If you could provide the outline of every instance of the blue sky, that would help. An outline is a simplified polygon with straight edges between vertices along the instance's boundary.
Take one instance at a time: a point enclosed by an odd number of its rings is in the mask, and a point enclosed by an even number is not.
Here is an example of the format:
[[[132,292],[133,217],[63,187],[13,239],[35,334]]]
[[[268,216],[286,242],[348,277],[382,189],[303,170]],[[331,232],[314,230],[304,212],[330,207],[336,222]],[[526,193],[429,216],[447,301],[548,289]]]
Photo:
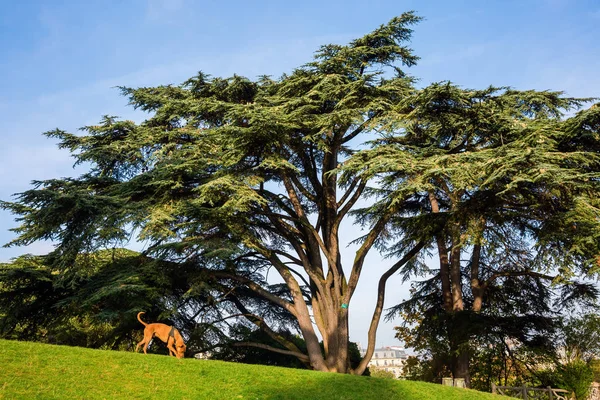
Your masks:
[[[415,28],[412,47],[422,60],[408,72],[420,79],[420,85],[447,79],[466,87],[479,88],[491,85],[506,85],[521,89],[563,90],[572,97],[600,96],[600,3],[596,0],[396,1],[386,0],[356,1],[259,1],[125,0],[115,1],[1,0],[0,30],[0,200],[10,200],[12,194],[28,189],[30,181],[77,174],[67,153],[56,149],[54,142],[42,136],[42,132],[56,128],[74,131],[79,127],[98,122],[103,113],[139,120],[140,115],[127,107],[114,86],[144,86],[182,82],[199,70],[218,76],[228,76],[235,73],[253,78],[261,74],[279,75],[309,61],[320,44],[345,43],[366,33],[404,11],[413,10],[426,19]],[[359,287],[351,312],[352,340],[365,341],[368,318],[373,309],[376,279],[367,279]],[[0,262],[25,252],[44,253],[50,249],[50,243],[37,243],[26,249],[0,248]],[[9,213],[0,210],[0,242],[6,243],[14,236],[7,230],[16,225]],[[387,306],[406,297],[408,287],[393,283]],[[378,344],[393,344],[392,322],[381,326]],[[369,260],[374,270],[381,271],[390,262],[373,255]],[[347,240],[360,234],[349,226]]]

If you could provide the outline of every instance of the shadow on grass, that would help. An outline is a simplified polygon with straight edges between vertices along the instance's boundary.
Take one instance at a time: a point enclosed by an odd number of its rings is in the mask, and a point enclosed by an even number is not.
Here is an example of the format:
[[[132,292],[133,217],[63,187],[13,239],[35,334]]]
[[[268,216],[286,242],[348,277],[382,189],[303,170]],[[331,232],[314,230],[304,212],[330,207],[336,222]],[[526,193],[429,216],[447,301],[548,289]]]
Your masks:
[[[260,377],[260,385],[254,385],[250,382],[244,382],[245,386],[239,391],[239,398],[250,399],[282,400],[309,399],[321,400],[348,399],[366,400],[370,399],[381,400],[395,399],[410,400],[424,399],[439,400],[477,400],[500,399],[501,397],[472,390],[455,388],[421,382],[405,381],[366,377],[359,377],[324,373],[304,372],[287,378],[283,376]]]

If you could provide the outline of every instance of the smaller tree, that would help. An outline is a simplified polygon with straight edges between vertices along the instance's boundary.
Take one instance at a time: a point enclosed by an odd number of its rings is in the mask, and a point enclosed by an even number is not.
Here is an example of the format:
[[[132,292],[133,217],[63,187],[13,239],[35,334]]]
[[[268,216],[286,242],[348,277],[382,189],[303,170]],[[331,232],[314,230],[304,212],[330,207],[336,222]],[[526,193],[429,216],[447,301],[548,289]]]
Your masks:
[[[590,387],[594,377],[592,369],[584,362],[580,360],[575,360],[564,364],[560,364],[553,368],[540,371],[537,374],[538,382],[543,386],[548,386],[555,387],[567,390],[571,392],[576,400],[584,400],[588,398]]]
[[[560,325],[560,331],[556,338],[562,351],[561,355],[565,362],[582,361],[589,364],[595,359],[600,359],[600,315],[589,313],[581,316],[576,316],[562,319]]]
[[[0,266],[0,337],[9,339],[37,341],[95,348],[118,349],[132,349],[142,327],[136,319],[136,313],[142,310],[146,311],[151,319],[161,320],[176,325],[187,339],[193,339],[190,348],[201,348],[206,338],[212,336],[210,331],[201,341],[193,335],[196,325],[192,317],[212,307],[211,300],[198,284],[194,284],[193,272],[183,266],[159,261],[123,248],[79,254],[69,270],[54,268],[52,256],[22,256]],[[173,312],[182,302],[186,305],[178,312]]]

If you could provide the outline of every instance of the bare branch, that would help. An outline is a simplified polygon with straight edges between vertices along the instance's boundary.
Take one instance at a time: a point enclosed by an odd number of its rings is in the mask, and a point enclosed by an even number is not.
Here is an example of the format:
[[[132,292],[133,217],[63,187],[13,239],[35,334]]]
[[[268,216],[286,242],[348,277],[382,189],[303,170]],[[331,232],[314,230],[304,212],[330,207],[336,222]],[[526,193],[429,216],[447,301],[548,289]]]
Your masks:
[[[354,373],[360,375],[364,372],[374,352],[376,337],[376,332],[383,308],[385,297],[386,286],[387,280],[405,264],[415,256],[422,250],[426,243],[424,240],[416,244],[405,256],[386,271],[380,278],[378,286],[378,295],[376,305],[368,333],[368,343],[367,350],[364,357],[356,369]]]
[[[306,198],[313,202],[317,202],[315,195],[311,193],[310,192],[300,181],[297,176],[298,175],[292,174],[290,177],[293,183],[300,191]]]
[[[342,206],[347,199],[350,195],[360,180],[360,178],[355,178],[351,183],[346,191],[343,195],[339,202],[337,203],[338,207]]]
[[[290,351],[301,353],[301,351],[295,344],[279,334],[269,327],[265,320],[261,317],[255,314],[249,312],[239,299],[235,296],[230,296],[230,299],[242,313],[241,315],[245,317],[251,322],[257,326],[260,330],[264,332],[270,337],[285,347]]]
[[[366,256],[369,251],[375,242],[377,238],[385,226],[392,214],[391,211],[383,215],[377,222],[371,230],[363,243],[356,253],[352,269],[348,283],[348,289],[343,302],[348,304],[358,283],[364,262]]]
[[[306,280],[300,273],[289,267],[288,268],[289,270],[301,279],[304,284],[308,287],[310,287],[309,283]]]
[[[281,250],[273,250],[275,253],[283,256],[287,258],[296,265],[303,266],[303,264],[301,260],[295,257],[288,253]]]
[[[321,250],[325,255],[331,265],[336,265],[336,260],[331,254],[328,249],[325,245],[318,233],[310,223],[306,215],[295,191],[288,177],[284,176],[284,184],[288,192],[289,197],[294,207],[296,212],[301,219],[304,227],[314,238],[317,242]]]
[[[365,121],[352,132],[348,135],[343,138],[342,143],[343,144],[348,142],[364,131],[364,130],[372,120],[380,114],[381,113],[377,112],[370,118]]]
[[[233,280],[244,284],[250,289],[264,298],[270,301],[275,304],[280,306],[285,309],[293,315],[297,317],[297,313],[293,305],[285,300],[271,293],[259,285],[255,282],[247,278],[237,275],[233,275],[223,271],[215,271],[211,273],[217,277],[225,278]]]
[[[362,181],[358,186],[351,198],[348,201],[339,212],[337,219],[339,223],[347,213],[354,205],[359,199],[366,186],[366,181]],[[345,196],[351,191],[348,191],[343,195]],[[340,205],[343,204],[343,201],[340,201]]]

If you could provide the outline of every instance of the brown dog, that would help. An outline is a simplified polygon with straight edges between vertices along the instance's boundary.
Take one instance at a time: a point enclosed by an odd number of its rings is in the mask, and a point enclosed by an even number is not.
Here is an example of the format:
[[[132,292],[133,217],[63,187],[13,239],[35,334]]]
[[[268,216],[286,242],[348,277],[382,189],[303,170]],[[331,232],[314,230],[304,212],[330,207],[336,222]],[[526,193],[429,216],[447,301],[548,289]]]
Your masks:
[[[169,354],[177,357],[178,358],[183,358],[186,350],[186,346],[178,330],[165,324],[159,323],[154,323],[148,324],[141,320],[140,316],[146,312],[139,312],[137,315],[138,320],[145,326],[143,340],[138,343],[136,347],[136,352],[138,352],[139,347],[143,345],[143,350],[146,355],[147,353],[147,349],[150,341],[155,337],[156,337],[166,343],[169,350]]]

